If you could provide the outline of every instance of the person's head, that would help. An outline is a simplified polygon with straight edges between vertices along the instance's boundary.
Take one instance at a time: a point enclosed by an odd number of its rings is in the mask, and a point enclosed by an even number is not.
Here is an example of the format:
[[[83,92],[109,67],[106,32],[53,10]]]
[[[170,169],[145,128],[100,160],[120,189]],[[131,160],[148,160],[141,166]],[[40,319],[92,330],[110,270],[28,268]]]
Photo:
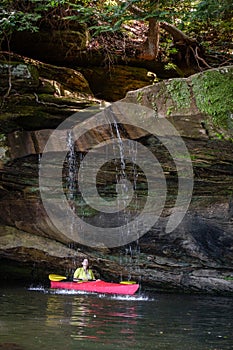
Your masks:
[[[89,263],[88,264],[88,260],[89,259],[85,258],[82,263],[83,267],[86,268],[87,268]]]

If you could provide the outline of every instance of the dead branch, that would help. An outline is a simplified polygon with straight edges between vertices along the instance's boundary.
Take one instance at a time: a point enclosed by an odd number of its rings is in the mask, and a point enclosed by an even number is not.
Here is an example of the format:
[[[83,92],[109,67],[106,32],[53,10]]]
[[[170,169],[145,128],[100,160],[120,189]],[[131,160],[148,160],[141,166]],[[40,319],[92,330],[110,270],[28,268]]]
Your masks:
[[[135,5],[128,3],[126,7],[126,9],[127,9],[134,14],[138,15],[142,15],[145,14],[144,10],[141,9]]]
[[[198,47],[195,48],[195,50],[191,47],[189,48],[192,50],[194,57],[195,58],[197,63],[200,70],[202,70],[199,64],[199,61],[201,61],[206,67],[211,68],[212,68],[203,58],[199,56],[198,51]]]
[[[170,34],[171,34],[173,38],[176,43],[179,42],[181,43],[185,42],[189,44],[192,44],[197,42],[196,39],[191,38],[184,33],[173,25],[169,23],[165,22],[160,22],[160,27],[162,28]]]

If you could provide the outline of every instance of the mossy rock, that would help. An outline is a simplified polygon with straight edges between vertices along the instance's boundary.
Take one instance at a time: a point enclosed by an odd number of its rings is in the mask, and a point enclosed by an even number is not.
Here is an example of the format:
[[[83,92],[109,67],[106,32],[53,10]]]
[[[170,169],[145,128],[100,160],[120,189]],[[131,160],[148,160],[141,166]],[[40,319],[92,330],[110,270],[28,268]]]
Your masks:
[[[197,106],[201,112],[209,116],[207,119],[209,125],[220,131],[219,137],[227,135],[233,139],[233,86],[232,82],[233,78],[233,66],[225,67],[219,69],[215,69],[207,71],[202,74],[197,74],[192,77],[192,89],[196,102]]]
[[[168,118],[174,125],[182,136],[186,137],[199,138],[225,139],[233,142],[233,86],[232,82],[233,74],[233,66],[227,66],[221,68],[211,69],[194,75],[188,78],[176,78],[162,81],[150,86],[145,87],[137,90],[128,92],[124,101],[144,105],[152,109],[161,117]]]
[[[0,94],[1,95],[7,94],[8,89],[11,90],[23,92],[31,91],[39,86],[39,73],[35,66],[21,62],[8,61],[0,60],[0,75],[1,79]]]
[[[87,81],[80,72],[70,68],[63,67],[59,67],[37,61],[14,54],[10,55],[2,53],[0,57],[0,81],[2,82],[0,90],[0,126],[3,132],[7,133],[16,130],[36,130],[44,128],[55,128],[66,118],[82,109],[87,108],[99,102],[94,99]]]
[[[93,102],[87,99],[77,98],[58,97],[50,94],[23,94],[21,95],[14,95],[7,98],[2,106],[0,116],[0,125],[2,132],[7,133],[16,130],[32,130],[56,128],[62,121],[74,113],[91,106]]]

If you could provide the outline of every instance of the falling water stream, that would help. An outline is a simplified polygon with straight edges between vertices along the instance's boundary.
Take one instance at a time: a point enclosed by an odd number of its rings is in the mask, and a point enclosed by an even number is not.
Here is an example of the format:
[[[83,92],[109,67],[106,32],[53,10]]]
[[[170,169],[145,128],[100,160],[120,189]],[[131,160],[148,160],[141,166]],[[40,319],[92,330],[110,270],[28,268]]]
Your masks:
[[[72,130],[68,130],[67,133],[67,141],[66,139],[68,151],[66,159],[67,165],[66,187],[66,195],[67,199],[69,202],[71,210],[75,213],[75,200],[77,196],[77,184],[76,180],[77,170],[77,158],[75,150],[75,144],[73,135]],[[73,273],[73,271],[76,267],[77,262],[73,258],[73,269],[67,269],[66,271],[66,275],[70,277]],[[75,224],[74,220],[74,216],[72,216],[71,219],[70,225],[72,236],[74,233],[74,228]],[[74,249],[76,244],[72,242],[69,244],[69,248]]]
[[[67,133],[67,145],[68,149],[67,160],[67,166],[68,170],[67,181],[66,180],[67,186],[67,198],[70,200],[74,200],[75,196],[76,186],[76,182],[77,162],[75,149],[75,145],[73,137],[72,132],[70,129]]]
[[[112,114],[108,115],[109,121],[109,126],[111,138],[110,145],[113,149],[114,159],[109,159],[108,149],[108,145],[105,145],[105,151],[106,163],[110,162],[111,166],[115,163],[115,172],[116,194],[119,205],[119,208],[116,214],[118,218],[117,222],[127,225],[131,219],[131,214],[127,207],[127,201],[129,198],[130,188],[133,188],[134,194],[134,206],[137,207],[137,186],[138,170],[136,165],[137,159],[137,143],[130,140],[128,140],[127,150],[125,150],[124,143],[119,125]],[[83,200],[82,195],[79,191],[77,180],[77,173],[82,167],[82,161],[83,159],[81,151],[79,162],[75,149],[75,143],[73,138],[72,131],[67,131],[67,143],[68,151],[66,159],[67,165],[66,190],[66,195],[72,209],[74,211],[78,209],[78,215],[81,215],[81,219],[85,220],[85,214],[82,215]],[[128,244],[124,247],[124,255],[123,253],[123,249],[120,250],[119,257],[119,263],[124,265],[128,272],[128,278],[130,281],[132,271],[136,269],[139,275],[139,271],[140,247],[137,239],[135,242]],[[128,233],[123,229],[122,230],[122,236]],[[120,206],[122,206],[122,202],[124,207],[121,211]],[[102,189],[105,197],[107,193]],[[137,225],[137,221],[135,219],[135,225]],[[137,231],[137,227],[135,227],[135,231]],[[119,276],[120,280],[123,276]],[[71,248],[74,248],[71,243]]]
[[[116,159],[120,156],[120,169],[116,168],[116,174],[120,172],[120,177],[116,179],[118,183],[124,180],[128,180],[126,169],[126,157],[130,164],[130,171],[133,176],[133,182],[129,181],[129,182],[124,182],[123,190],[126,195],[129,190],[128,185],[130,183],[130,186],[133,186],[134,194],[134,200],[135,206],[137,203],[137,195],[136,191],[137,187],[137,179],[138,175],[136,166],[137,158],[137,146],[136,148],[137,143],[130,140],[127,140],[129,148],[127,148],[128,152],[126,153],[118,124],[116,120],[113,120],[113,126],[116,132],[117,142],[117,149],[115,149],[116,155],[115,153]],[[139,270],[139,266],[138,261],[139,263],[140,248],[138,240],[132,244],[130,242],[125,248],[125,256],[120,255],[120,263],[125,262],[125,266],[128,271],[128,280],[132,279],[131,278],[131,273],[133,269]],[[130,217],[128,215],[127,207],[124,211],[126,224],[130,221]],[[125,235],[125,232],[121,233]]]

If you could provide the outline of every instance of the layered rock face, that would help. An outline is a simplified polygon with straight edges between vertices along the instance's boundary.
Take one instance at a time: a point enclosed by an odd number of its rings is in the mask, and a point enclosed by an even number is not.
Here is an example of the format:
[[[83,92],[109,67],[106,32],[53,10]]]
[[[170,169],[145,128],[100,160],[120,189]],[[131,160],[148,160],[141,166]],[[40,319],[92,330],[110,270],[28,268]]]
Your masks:
[[[74,71],[66,71],[67,77],[71,74],[80,76],[82,89],[78,90],[78,84],[71,88],[69,83],[65,89],[69,94],[57,93],[44,68],[40,68],[31,84],[25,84],[25,76],[22,83],[29,91],[5,97],[6,104],[2,109],[1,127],[3,131],[1,141],[2,148],[0,200],[1,222],[0,249],[2,258],[45,267],[45,271],[71,271],[86,254],[91,260],[98,277],[117,279],[130,277],[141,281],[143,288],[148,290],[202,292],[228,294],[233,293],[233,206],[232,202],[233,174],[232,155],[233,151],[232,90],[232,66],[219,69],[210,70],[185,79],[171,79],[128,93],[122,101],[103,110],[91,94],[89,87],[84,78]],[[148,169],[155,167],[153,161],[134,146],[138,142],[151,152],[160,164],[164,179],[159,177],[155,194],[161,203],[161,214],[155,223],[147,232],[122,246],[110,246],[104,243],[84,246],[89,232],[76,226],[73,235],[70,228],[72,221],[66,216],[73,212],[88,224],[106,231],[134,221],[136,226],[138,216],[145,208],[150,190],[149,179],[143,171],[144,162],[135,166],[139,153]],[[99,210],[84,201],[80,182],[91,188],[94,164],[90,163],[83,180],[78,175],[86,155],[94,148],[94,159],[106,158],[106,162],[101,165],[95,179],[98,195],[94,192],[94,203],[99,204],[101,197],[109,203],[117,198],[119,178],[127,177],[136,193],[125,209],[109,213]],[[49,182],[53,211],[59,210],[58,221],[68,224],[67,230],[61,230],[48,215],[42,202],[39,181],[40,164],[46,154],[51,156],[49,166],[42,175]],[[180,202],[176,208],[180,190],[185,201],[191,190],[191,202],[183,219],[175,229],[168,232],[167,225],[172,214],[182,212],[184,203]],[[119,151],[114,159],[109,159],[105,149],[101,147],[101,143],[110,144],[116,138],[118,146],[125,151],[124,139],[130,144],[127,158]],[[58,190],[58,184],[55,180],[61,167],[57,160],[63,159],[61,174],[62,193],[69,204],[68,211],[62,213],[59,207],[61,194]],[[156,134],[154,127],[159,120],[166,120],[177,131],[172,134],[166,128]],[[186,183],[185,172],[191,161],[194,185],[193,190],[179,184]],[[189,154],[178,154],[177,141],[181,136]],[[119,106],[129,106],[130,122],[123,118]],[[137,110],[141,113],[145,128],[136,124]],[[69,142],[70,126],[74,137],[71,146]],[[148,112],[152,123],[150,130],[147,126]],[[58,76],[58,82],[64,86],[64,75],[62,79]],[[78,113],[67,122],[67,118],[76,112]],[[174,150],[168,147],[172,139]],[[84,108],[93,105],[84,113]],[[48,147],[47,140],[53,140]],[[107,122],[99,122],[102,117]],[[41,96],[42,82],[44,91]],[[27,64],[24,69],[29,69]]]
[[[142,104],[156,110],[158,115],[169,119],[182,136],[189,151],[192,162],[194,174],[194,188],[189,208],[181,224],[170,234],[164,233],[160,226],[158,230],[154,228],[142,238],[141,248],[149,254],[149,261],[154,263],[155,271],[151,270],[148,280],[164,281],[164,275],[169,284],[179,285],[189,290],[223,291],[232,290],[232,283],[226,278],[219,278],[227,275],[232,276],[232,253],[233,247],[232,194],[231,190],[233,185],[232,170],[232,138],[233,134],[232,113],[232,100],[233,92],[232,87],[228,87],[228,80],[227,76],[232,77],[232,67],[226,67],[222,70],[213,70],[192,76],[187,79],[173,79],[127,94],[125,101]],[[172,170],[168,176],[168,182],[171,178]],[[144,269],[145,275],[150,270]]]

